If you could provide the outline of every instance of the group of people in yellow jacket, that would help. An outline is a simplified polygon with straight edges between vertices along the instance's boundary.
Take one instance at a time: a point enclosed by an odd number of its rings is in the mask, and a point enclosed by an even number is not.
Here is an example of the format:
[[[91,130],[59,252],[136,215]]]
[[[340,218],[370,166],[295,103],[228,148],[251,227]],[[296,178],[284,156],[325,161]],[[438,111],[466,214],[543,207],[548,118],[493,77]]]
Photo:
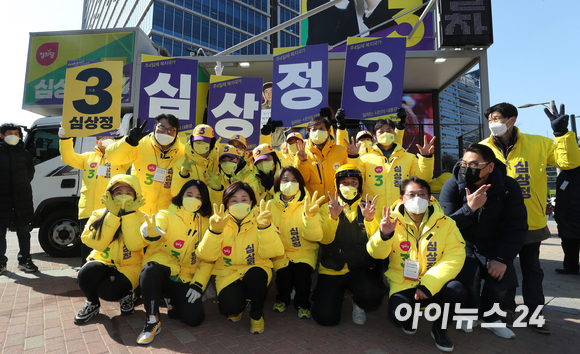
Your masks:
[[[136,343],[149,344],[161,329],[158,301],[169,298],[168,315],[194,327],[204,320],[202,294],[213,274],[221,312],[234,322],[239,321],[248,306],[252,334],[264,332],[264,304],[267,288],[275,271],[278,292],[273,310],[281,313],[293,302],[299,318],[313,318],[322,325],[338,325],[345,289],[353,293],[353,321],[362,325],[366,320],[365,311],[378,308],[387,290],[383,282],[384,259],[389,257],[387,275],[392,294],[409,289],[422,289],[424,297],[434,296],[452,280],[462,267],[463,241],[452,220],[444,216],[429,187],[433,172],[433,140],[424,142],[418,157],[401,148],[403,129],[391,120],[378,120],[373,132],[349,139],[342,119],[334,135],[328,119],[317,116],[308,125],[309,140],[295,132],[288,135],[284,152],[273,151],[264,135],[262,143],[249,153],[244,136],[236,135],[226,144],[220,144],[209,125],[198,125],[184,145],[178,137],[179,121],[169,113],[156,117],[154,132],[145,131],[140,122],[123,138],[98,138],[96,153],[74,154],[71,140],[61,139],[62,160],[84,171],[83,196],[79,204],[79,218],[88,218],[82,236],[83,243],[93,249],[78,274],[79,285],[86,298],[85,305],[75,317],[75,324],[85,323],[99,313],[100,299],[110,301],[121,300],[121,314],[132,314],[137,287],[143,299],[148,320]],[[400,275],[409,259],[421,265],[414,279]],[[319,264],[319,277],[311,300],[311,276]],[[394,223],[398,226],[393,234],[383,225],[388,222]],[[377,140],[376,144],[367,144],[368,138]]]

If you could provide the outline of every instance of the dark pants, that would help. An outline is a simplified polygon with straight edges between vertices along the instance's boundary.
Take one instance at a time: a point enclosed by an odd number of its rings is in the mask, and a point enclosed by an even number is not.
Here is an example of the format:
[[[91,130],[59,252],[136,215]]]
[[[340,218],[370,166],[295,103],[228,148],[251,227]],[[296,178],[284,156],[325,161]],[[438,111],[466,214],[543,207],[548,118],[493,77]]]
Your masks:
[[[256,266],[249,269],[245,274],[243,278],[232,283],[221,290],[218,296],[219,304],[219,310],[227,316],[240,314],[246,308],[246,299],[251,300],[250,317],[255,320],[260,320],[264,314],[263,310],[268,286],[268,274],[261,268]]]
[[[17,226],[16,231],[18,239],[19,247],[19,251],[17,256],[18,262],[22,264],[26,262],[31,259],[30,252],[30,229],[28,225],[23,226]],[[7,232],[7,227],[0,227],[0,264],[6,264],[8,260],[6,256],[7,244],[6,238]]]
[[[538,306],[543,306],[545,301],[542,284],[544,276],[543,271],[541,267],[539,258],[541,241],[536,243],[524,244],[519,252],[520,264],[522,275],[522,292],[524,303],[528,308],[530,314],[534,312]],[[515,312],[516,306],[515,302],[516,288],[508,290],[501,306],[503,310],[510,310]]]
[[[132,289],[132,285],[129,279],[119,271],[102,263],[96,261],[92,261],[86,263],[80,270],[78,274],[78,285],[89,302],[94,303],[100,303],[99,298],[108,301],[117,301],[128,295]]]
[[[86,259],[92,251],[93,249],[89,247],[83,243],[81,243],[81,266],[83,266],[87,261]],[[87,218],[79,220],[79,224],[81,233],[82,234],[84,230],[89,219],[90,218]]]
[[[365,311],[369,311],[378,308],[386,292],[386,286],[379,280],[374,272],[369,268],[358,268],[349,272],[344,275],[331,275],[319,274],[317,285],[313,295],[312,316],[318,324],[325,326],[332,326],[340,324],[342,306],[345,290],[349,289],[352,294],[354,302]]]
[[[564,268],[572,270],[579,270],[580,239],[572,238],[562,238],[561,243],[564,254],[564,259],[563,264]]]
[[[413,314],[405,321],[399,321],[396,317],[396,308],[402,304],[409,304],[414,312],[415,303],[420,303],[421,307],[427,306],[428,304],[435,303],[441,306],[441,315],[443,312],[443,308],[446,303],[450,303],[449,310],[449,314],[447,318],[447,324],[451,320],[454,314],[455,304],[464,302],[467,292],[464,286],[458,280],[452,280],[444,285],[441,290],[429,299],[419,300],[414,299],[416,288],[407,289],[396,293],[391,296],[389,300],[389,306],[388,313],[389,319],[395,326],[400,327],[404,325],[409,329],[413,321]],[[443,322],[443,314],[432,323],[434,329],[441,329]],[[403,317],[407,315],[407,312],[404,308],[400,313]]]
[[[501,304],[506,295],[507,290],[499,291],[494,291],[490,289],[490,282],[487,280],[488,276],[486,267],[481,264],[477,258],[471,257],[466,257],[464,268],[468,263],[472,263],[474,271],[471,275],[470,281],[462,282],[466,289],[467,293],[464,303],[464,308],[478,309],[479,313],[479,318],[482,318],[486,322],[493,322],[500,319],[500,315],[494,312],[489,316],[484,316],[483,313],[490,311],[495,303]],[[481,281],[484,281],[484,285],[483,290],[481,290]]]
[[[169,267],[161,265],[156,262],[148,262],[142,269],[140,275],[140,289],[144,307],[147,315],[159,315],[159,302],[163,296],[171,299],[171,303],[174,307],[167,313],[170,318],[177,319],[190,326],[197,326],[201,324],[205,318],[204,306],[201,298],[197,299],[193,304],[188,302],[187,294],[189,287],[188,283],[177,282],[170,279],[171,271]]]
[[[311,274],[313,271],[312,267],[306,263],[297,263],[289,262],[288,266],[280,269],[276,271],[276,282],[278,293],[276,300],[281,301],[288,305],[290,304],[292,288],[295,288],[296,292],[294,299],[294,308],[310,309],[311,305],[309,298],[310,296],[310,290],[312,281]]]

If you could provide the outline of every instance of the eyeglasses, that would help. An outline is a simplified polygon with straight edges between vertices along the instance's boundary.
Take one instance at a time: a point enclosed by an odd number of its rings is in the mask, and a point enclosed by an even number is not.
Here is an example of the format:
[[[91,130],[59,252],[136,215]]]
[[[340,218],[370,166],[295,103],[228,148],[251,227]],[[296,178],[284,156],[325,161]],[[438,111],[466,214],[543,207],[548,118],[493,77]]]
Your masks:
[[[492,123],[499,122],[503,123],[510,119],[511,118],[501,117],[495,117],[489,116],[488,119],[488,121]]]
[[[159,132],[164,133],[169,133],[167,134],[172,135],[176,132],[176,128],[166,127],[160,124],[158,124],[156,128]]]
[[[480,164],[481,165],[486,165],[490,163],[488,162],[481,162],[473,161],[469,162],[461,160],[460,161],[461,168],[462,167],[478,168]]]
[[[428,194],[426,193],[417,193],[419,194],[412,193],[408,193],[403,195],[408,199],[412,199],[418,196],[419,197],[423,199],[428,199]]]

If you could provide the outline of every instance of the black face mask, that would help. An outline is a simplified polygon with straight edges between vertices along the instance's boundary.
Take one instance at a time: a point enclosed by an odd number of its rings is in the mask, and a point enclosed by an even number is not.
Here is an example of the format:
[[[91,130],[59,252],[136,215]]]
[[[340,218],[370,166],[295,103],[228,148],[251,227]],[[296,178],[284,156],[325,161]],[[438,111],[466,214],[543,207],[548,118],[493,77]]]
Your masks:
[[[467,184],[474,184],[480,180],[481,180],[480,174],[481,170],[479,169],[465,166],[465,167],[461,166],[459,172],[459,174],[462,178]]]

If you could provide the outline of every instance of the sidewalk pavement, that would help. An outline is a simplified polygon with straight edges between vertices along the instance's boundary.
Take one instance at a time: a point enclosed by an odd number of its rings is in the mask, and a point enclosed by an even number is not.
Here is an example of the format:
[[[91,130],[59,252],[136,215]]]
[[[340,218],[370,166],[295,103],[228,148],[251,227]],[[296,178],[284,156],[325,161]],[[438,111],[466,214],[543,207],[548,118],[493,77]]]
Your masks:
[[[379,310],[367,314],[367,324],[360,326],[351,321],[351,299],[344,300],[341,325],[331,327],[320,327],[313,319],[305,320],[298,318],[294,309],[290,306],[284,313],[274,313],[272,309],[276,290],[271,284],[265,310],[265,332],[261,335],[249,333],[249,316],[247,310],[240,322],[232,323],[219,313],[216,299],[205,302],[206,320],[198,327],[189,327],[167,317],[165,308],[161,309],[162,331],[149,346],[139,346],[134,342],[144,325],[145,313],[142,305],[137,306],[134,315],[120,316],[119,303],[102,302],[101,313],[83,326],[74,325],[73,318],[85,301],[76,283],[76,272],[80,264],[80,259],[53,258],[45,254],[39,246],[36,229],[32,235],[32,258],[41,271],[29,275],[17,269],[16,256],[18,249],[16,234],[8,233],[8,271],[0,275],[0,353],[7,353],[169,353],[362,353],[371,354],[394,353],[439,353],[430,334],[430,325],[424,318],[420,319],[418,332],[414,335],[407,335],[387,321],[387,298]],[[477,328],[471,333],[464,333],[450,328],[449,334],[455,346],[454,353],[580,353],[580,276],[556,274],[555,268],[561,267],[563,255],[554,221],[549,221],[552,237],[543,243],[541,249],[542,267],[545,273],[544,284],[547,305],[544,310],[544,315],[552,331],[551,335],[539,334],[528,328],[513,328],[517,338],[513,340],[501,339],[485,329]]]

